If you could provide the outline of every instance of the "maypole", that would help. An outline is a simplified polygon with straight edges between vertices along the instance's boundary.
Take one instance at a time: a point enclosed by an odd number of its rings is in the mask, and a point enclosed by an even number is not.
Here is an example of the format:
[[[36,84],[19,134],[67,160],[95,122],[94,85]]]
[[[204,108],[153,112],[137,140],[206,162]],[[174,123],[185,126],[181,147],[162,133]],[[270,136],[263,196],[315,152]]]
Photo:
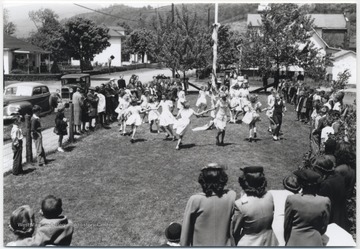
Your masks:
[[[213,57],[212,76],[212,85],[216,90],[216,70],[217,54],[218,36],[218,30],[220,26],[220,25],[218,22],[218,3],[215,3],[215,20],[213,25],[213,29],[212,38],[214,42],[213,47]]]

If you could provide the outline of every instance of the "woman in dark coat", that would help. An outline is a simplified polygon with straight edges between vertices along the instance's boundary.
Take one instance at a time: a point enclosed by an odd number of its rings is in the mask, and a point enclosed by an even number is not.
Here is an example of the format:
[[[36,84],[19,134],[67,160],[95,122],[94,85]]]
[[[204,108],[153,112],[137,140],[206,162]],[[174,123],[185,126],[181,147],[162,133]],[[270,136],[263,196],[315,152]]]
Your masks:
[[[302,188],[302,192],[294,195],[289,195],[286,200],[285,209],[284,234],[284,238],[287,246],[298,246],[302,247],[309,246],[323,246],[322,236],[326,231],[330,215],[331,203],[328,197],[317,195],[318,188],[321,176],[312,170],[308,169],[294,171],[294,175],[297,176],[298,182]]]
[[[319,187],[318,194],[322,196],[328,197],[331,201],[330,223],[335,223],[344,229],[349,232],[350,232],[349,221],[347,217],[346,200],[346,192],[345,181],[343,177],[335,172],[335,166],[330,156],[325,155],[321,155],[316,158],[313,164],[314,170],[321,175],[322,179]]]
[[[58,149],[56,149],[60,152],[64,152],[62,144],[63,139],[63,135],[64,136],[68,134],[67,129],[68,124],[67,123],[67,119],[66,119],[64,114],[65,106],[61,103],[59,103],[57,109],[58,107],[58,111],[56,115],[55,122],[55,126],[57,130],[57,135],[59,136],[58,143]]]
[[[89,122],[89,126],[90,130],[92,130],[94,129],[96,125],[96,123],[94,127],[91,125],[94,118],[96,122],[96,120],[98,113],[97,111],[99,99],[97,95],[95,95],[95,90],[97,90],[93,87],[90,87],[89,89],[89,93],[87,94],[88,110]]]

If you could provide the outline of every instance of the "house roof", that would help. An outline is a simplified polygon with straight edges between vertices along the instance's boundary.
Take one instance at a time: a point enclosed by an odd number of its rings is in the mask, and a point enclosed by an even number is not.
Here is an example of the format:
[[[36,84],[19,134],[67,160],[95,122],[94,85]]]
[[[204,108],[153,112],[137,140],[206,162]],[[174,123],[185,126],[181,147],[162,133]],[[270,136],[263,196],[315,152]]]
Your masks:
[[[27,52],[33,53],[37,53],[48,54],[52,52],[44,50],[41,48],[36,46],[21,40],[14,37],[8,35],[4,33],[4,47],[3,45],[4,50],[24,51]]]
[[[313,26],[316,27],[326,29],[346,29],[346,23],[345,16],[342,14],[309,14],[311,15],[306,15],[314,19]]]
[[[310,14],[306,16],[310,16],[314,19],[313,26],[317,28],[328,29],[346,29],[346,22],[345,18],[343,14]],[[261,15],[259,14],[248,14],[247,19],[247,24],[248,26],[251,22],[251,25],[256,27],[261,25]]]
[[[332,55],[332,58],[335,59],[339,58],[340,57],[349,53],[351,53],[356,56],[356,53],[350,50],[341,50],[337,52]]]
[[[109,30],[109,32],[110,36],[115,37],[124,36],[124,33],[125,29],[123,27],[119,26],[108,26]]]

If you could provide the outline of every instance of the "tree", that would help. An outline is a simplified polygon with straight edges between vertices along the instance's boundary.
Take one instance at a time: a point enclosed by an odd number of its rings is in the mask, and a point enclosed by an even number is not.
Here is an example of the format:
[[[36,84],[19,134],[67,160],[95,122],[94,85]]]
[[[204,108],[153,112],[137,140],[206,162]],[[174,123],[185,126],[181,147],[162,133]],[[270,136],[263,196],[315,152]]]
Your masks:
[[[13,35],[15,33],[16,29],[16,25],[14,23],[9,21],[9,11],[5,8],[4,7],[3,17],[3,21],[4,27],[3,25],[4,31],[4,33],[8,35]]]
[[[251,64],[260,68],[266,73],[270,73],[270,66],[275,72],[275,83],[278,83],[279,72],[281,68],[287,68],[290,66],[298,66],[304,68],[305,71],[312,67],[322,68],[328,63],[327,59],[322,56],[319,49],[315,48],[310,39],[313,33],[312,25],[313,20],[308,17],[303,9],[299,8],[297,4],[272,4],[269,10],[264,11],[261,15],[261,25],[259,30],[255,30],[250,27],[245,37],[249,43],[243,46],[247,56],[242,58],[244,64]]]
[[[100,53],[111,44],[107,41],[110,39],[110,35],[108,33],[109,29],[105,27],[96,26],[93,21],[79,17],[75,18],[71,19],[65,23],[65,27],[64,38],[66,42],[69,55],[75,59],[80,60],[80,67],[81,71],[91,69],[91,61],[95,56],[95,55]]]
[[[137,53],[142,55],[142,61],[144,64],[144,60],[145,52],[148,56],[153,57],[154,45],[152,41],[153,41],[153,33],[151,30],[145,29],[138,29],[131,32],[131,33],[128,38],[127,37],[126,43],[132,53]]]
[[[232,64],[238,63],[240,58],[240,54],[237,48],[237,46],[241,43],[241,39],[239,35],[232,31],[229,26],[225,25],[226,26],[220,26],[218,32],[218,53],[217,64],[221,65],[221,64],[225,66],[225,68]]]
[[[174,78],[176,71],[182,71],[185,79],[185,72],[190,69],[204,67],[208,64],[209,59],[211,56],[210,42],[211,38],[211,32],[207,29],[199,25],[198,18],[196,12],[192,15],[183,4],[181,11],[175,8],[176,18],[173,23],[171,16],[164,17],[160,16],[158,23],[154,26],[155,30],[154,44],[156,44],[154,51],[159,61],[165,62],[166,66],[172,70]]]
[[[58,20],[58,16],[55,12],[50,9],[41,9],[37,11],[33,11],[29,12],[29,17],[34,23],[37,28],[37,31],[31,33],[28,39],[29,42],[43,49],[51,52],[50,56],[53,61],[51,72],[56,73],[60,72],[59,68],[57,63],[68,58],[67,53],[66,47],[66,43],[64,39],[64,34],[65,30]]]

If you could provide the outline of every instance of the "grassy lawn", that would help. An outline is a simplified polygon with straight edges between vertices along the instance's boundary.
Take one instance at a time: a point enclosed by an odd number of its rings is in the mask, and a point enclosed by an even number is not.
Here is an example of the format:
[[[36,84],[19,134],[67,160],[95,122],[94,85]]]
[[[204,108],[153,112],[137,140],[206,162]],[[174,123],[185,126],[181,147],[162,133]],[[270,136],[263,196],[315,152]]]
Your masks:
[[[275,143],[267,131],[268,121],[263,112],[262,121],[258,123],[258,133],[259,141],[251,143],[244,140],[248,137],[248,127],[244,124],[228,124],[225,139],[226,147],[215,147],[215,130],[193,132],[189,130],[183,141],[185,148],[178,151],[175,150],[176,142],[163,140],[164,134],[150,133],[148,124],[143,124],[138,130],[137,138],[141,140],[131,145],[129,137],[120,136],[117,124],[113,124],[110,130],[99,130],[70,146],[69,152],[50,154],[49,158],[54,160],[49,166],[38,168],[27,175],[15,177],[11,175],[4,177],[4,244],[14,239],[7,226],[11,212],[21,205],[28,204],[38,213],[42,199],[49,193],[62,198],[64,214],[75,223],[72,246],[157,246],[165,241],[164,230],[170,222],[181,222],[187,200],[194,193],[202,191],[197,181],[201,167],[210,162],[220,162],[228,165],[228,187],[239,193],[240,189],[237,179],[240,167],[259,165],[264,166],[269,189],[282,189],[282,179],[301,164],[303,155],[309,148],[309,126],[296,122],[292,106],[288,106],[288,111],[283,120],[284,139]],[[191,127],[203,126],[209,121],[209,117],[201,118],[193,117]],[[195,106],[196,94],[187,96],[193,106]],[[260,101],[266,105],[266,95],[260,95]],[[36,215],[37,223],[41,218]]]

